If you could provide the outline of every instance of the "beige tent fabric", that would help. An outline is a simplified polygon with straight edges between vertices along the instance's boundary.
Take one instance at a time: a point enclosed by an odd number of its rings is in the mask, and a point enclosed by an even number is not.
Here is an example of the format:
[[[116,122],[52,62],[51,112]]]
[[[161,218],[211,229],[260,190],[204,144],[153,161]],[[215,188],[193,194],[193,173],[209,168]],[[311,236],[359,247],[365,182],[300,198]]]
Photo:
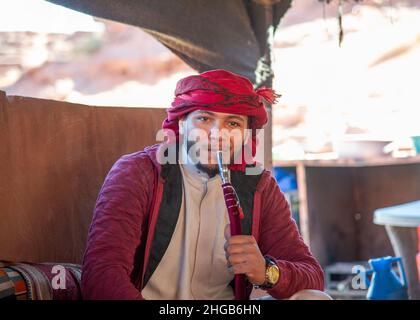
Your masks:
[[[62,262],[81,263],[88,229],[91,219],[97,195],[105,177],[112,165],[121,155],[141,150],[146,146],[156,143],[156,133],[165,117],[165,109],[109,107],[98,107],[47,100],[5,95],[4,91],[0,92],[0,260],[40,262]]]

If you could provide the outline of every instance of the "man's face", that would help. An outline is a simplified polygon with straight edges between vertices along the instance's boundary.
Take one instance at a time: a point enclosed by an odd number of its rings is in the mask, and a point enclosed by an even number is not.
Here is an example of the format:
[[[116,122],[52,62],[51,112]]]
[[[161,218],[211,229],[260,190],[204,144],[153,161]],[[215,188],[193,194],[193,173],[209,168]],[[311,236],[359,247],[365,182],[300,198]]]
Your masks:
[[[235,155],[239,155],[246,140],[250,134],[247,132],[248,124],[248,119],[246,116],[223,113],[200,110],[196,110],[188,114],[178,122],[181,132],[181,140],[186,148],[191,158],[197,162],[196,166],[205,171],[211,176],[217,173],[218,168],[217,163],[216,151],[222,150],[224,155],[224,162],[233,163]]]

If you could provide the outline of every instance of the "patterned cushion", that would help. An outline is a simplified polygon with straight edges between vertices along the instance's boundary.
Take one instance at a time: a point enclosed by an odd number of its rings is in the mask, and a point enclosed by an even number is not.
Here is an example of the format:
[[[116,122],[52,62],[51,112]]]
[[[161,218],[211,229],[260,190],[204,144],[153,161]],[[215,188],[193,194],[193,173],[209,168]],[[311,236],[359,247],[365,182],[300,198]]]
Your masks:
[[[81,265],[63,263],[59,264],[55,263],[43,263],[39,264],[31,263],[22,263],[0,262],[0,299],[18,299],[41,300],[76,300],[81,299],[80,281],[81,277]],[[63,284],[60,280],[64,280]],[[57,269],[54,269],[55,265]]]
[[[17,272],[10,268],[4,267],[0,269],[0,299],[24,300],[28,299],[27,298],[27,293],[26,284],[24,278]]]

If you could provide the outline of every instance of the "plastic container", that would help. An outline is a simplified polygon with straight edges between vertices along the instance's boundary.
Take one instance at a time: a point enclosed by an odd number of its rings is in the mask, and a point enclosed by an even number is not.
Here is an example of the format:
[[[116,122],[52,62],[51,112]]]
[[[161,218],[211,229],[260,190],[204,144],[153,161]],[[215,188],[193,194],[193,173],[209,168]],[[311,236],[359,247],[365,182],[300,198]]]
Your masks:
[[[372,300],[408,300],[408,288],[407,281],[401,257],[394,257],[389,256],[375,259],[370,259],[369,263],[372,269],[367,271],[367,274],[373,274],[371,281],[366,276],[367,283],[369,287],[367,294],[367,299]],[[393,263],[397,263],[399,267],[399,276],[392,268]]]
[[[411,137],[415,148],[417,154],[420,154],[420,136],[415,136]]]
[[[275,177],[280,189],[284,194],[286,199],[289,203],[293,219],[295,220],[300,230],[299,207],[299,203],[297,186],[297,182],[296,173],[294,169],[287,169],[279,167],[273,167],[273,173]]]

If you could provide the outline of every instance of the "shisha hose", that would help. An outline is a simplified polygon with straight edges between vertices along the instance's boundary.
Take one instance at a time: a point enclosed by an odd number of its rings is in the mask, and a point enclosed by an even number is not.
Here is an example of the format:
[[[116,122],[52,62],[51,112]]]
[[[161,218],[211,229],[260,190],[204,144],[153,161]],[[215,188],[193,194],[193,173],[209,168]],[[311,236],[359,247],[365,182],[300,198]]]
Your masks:
[[[240,205],[239,199],[235,190],[230,182],[229,175],[229,170],[226,164],[223,164],[223,155],[222,151],[217,151],[217,158],[219,171],[222,181],[223,194],[229,217],[231,235],[241,235],[242,233],[240,220],[244,217],[242,209]],[[246,300],[245,283],[245,278],[243,274],[236,274],[234,278],[235,290],[235,300]]]

